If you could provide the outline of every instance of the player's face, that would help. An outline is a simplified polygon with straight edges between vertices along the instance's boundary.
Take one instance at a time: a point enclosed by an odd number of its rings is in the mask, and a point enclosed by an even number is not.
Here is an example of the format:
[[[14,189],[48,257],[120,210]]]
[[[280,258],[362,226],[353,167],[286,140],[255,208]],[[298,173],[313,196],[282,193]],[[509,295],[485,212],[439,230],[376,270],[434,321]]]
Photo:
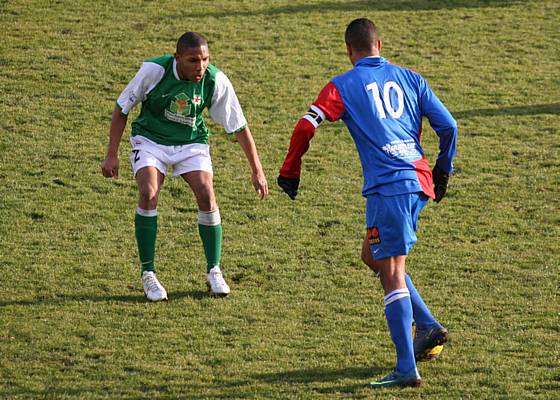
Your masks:
[[[209,51],[207,46],[201,46],[199,47],[189,48],[185,50],[180,54],[174,54],[177,62],[177,70],[180,78],[196,82],[201,80],[209,64]]]

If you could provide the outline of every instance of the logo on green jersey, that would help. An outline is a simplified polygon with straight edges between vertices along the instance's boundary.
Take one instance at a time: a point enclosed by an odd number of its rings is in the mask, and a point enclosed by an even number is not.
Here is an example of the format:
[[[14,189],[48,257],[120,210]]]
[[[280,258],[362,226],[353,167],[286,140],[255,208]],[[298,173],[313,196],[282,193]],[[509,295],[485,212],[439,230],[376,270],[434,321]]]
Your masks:
[[[194,127],[195,123],[195,117],[191,115],[192,103],[188,96],[184,93],[179,93],[181,94],[176,95],[169,105],[168,109],[166,109],[164,113],[166,118],[174,122]]]
[[[190,114],[191,109],[191,105],[188,96],[183,93],[178,94],[180,95],[175,96],[174,100],[170,104],[170,111],[176,114],[187,116]]]

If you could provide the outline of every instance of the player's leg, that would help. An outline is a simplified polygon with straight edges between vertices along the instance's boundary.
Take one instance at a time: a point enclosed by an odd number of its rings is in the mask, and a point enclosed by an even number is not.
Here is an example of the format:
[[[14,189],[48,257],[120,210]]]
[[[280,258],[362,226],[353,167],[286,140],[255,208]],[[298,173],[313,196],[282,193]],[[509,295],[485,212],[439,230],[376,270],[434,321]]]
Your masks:
[[[443,349],[443,345],[448,341],[448,330],[436,321],[435,325],[433,325],[427,328],[419,328],[417,322],[413,328],[414,346],[414,355],[417,362],[422,361],[428,361],[437,358],[441,353]]]
[[[220,214],[213,187],[213,173],[205,171],[191,171],[181,175],[185,181],[189,184],[196,198],[198,206],[198,222],[199,234],[202,241],[207,262],[207,283],[211,294],[224,296],[230,293],[230,289],[223,277],[220,267],[222,240],[222,227]]]
[[[139,191],[139,198],[135,218],[135,231],[141,265],[141,273],[144,291],[148,299],[152,301],[167,300],[167,293],[165,289],[158,280],[155,273],[155,249],[157,233],[157,201],[160,189],[163,183],[164,175],[154,167],[144,167],[137,172],[136,179]]]
[[[448,331],[434,318],[415,287],[409,275],[407,273],[405,276],[407,287],[410,293],[413,310],[413,317],[416,325],[414,333],[414,350],[416,361],[427,361],[437,358],[443,349],[443,345],[448,341]]]
[[[374,261],[374,268],[378,272],[384,291],[385,314],[390,334],[396,350],[397,360],[394,372],[379,381],[370,382],[370,387],[407,386],[416,386],[420,384],[421,380],[417,370],[414,355],[412,337],[412,307],[409,294],[404,277],[406,256],[394,256]]]
[[[155,271],[155,266],[154,262],[155,254],[155,246],[157,234],[157,204],[159,192],[165,176],[155,168],[151,166],[141,168],[135,175],[139,193],[138,204],[135,219],[135,228],[139,254],[141,262],[141,273],[148,271]]]
[[[202,240],[207,261],[207,272],[215,266],[220,264],[221,252],[222,228],[220,215],[213,188],[213,175],[205,171],[192,171],[182,175],[183,179],[189,184],[196,198],[198,209],[198,217],[199,233]]]
[[[408,199],[407,195],[386,197],[378,194],[367,198],[366,218],[368,230],[362,250],[362,259],[378,274],[384,291],[385,313],[387,322],[397,355],[397,361],[395,371],[381,380],[370,382],[370,387],[407,386],[416,386],[420,384],[421,380],[417,370],[414,356],[412,336],[412,306],[405,279],[405,265],[406,255],[410,247],[408,238],[405,233],[407,216],[406,204]],[[366,246],[370,249],[368,254]]]
[[[416,325],[417,329],[422,330],[435,328],[441,326],[433,316],[422,298],[413,283],[411,278],[409,274],[405,274],[406,285],[409,290],[411,298],[413,309],[414,318]]]
[[[163,183],[166,170],[166,165],[153,154],[157,152],[156,148],[149,152],[151,144],[138,138],[131,138],[133,148],[130,158],[138,188],[139,197],[135,215],[135,233],[141,266],[141,275],[145,294],[150,301],[157,301],[167,299],[167,292],[158,280],[155,274],[155,253],[157,233],[157,205],[159,192]]]
[[[369,231],[364,238],[362,245],[361,256],[362,261],[376,274],[376,277],[381,278],[381,273],[376,266],[375,261],[372,256],[372,251],[369,243],[369,239],[368,237],[372,234]],[[411,292],[410,294],[413,311],[413,320],[414,322],[414,299]],[[405,273],[407,288],[408,288],[408,283],[409,279],[408,274]],[[413,338],[415,332],[413,329]],[[415,326],[413,322],[413,328],[415,328]]]
[[[231,290],[223,278],[220,266],[222,239],[222,230],[221,219],[213,187],[213,172],[209,148],[207,144],[192,144],[183,146],[174,154],[174,175],[180,175],[190,186],[196,198],[198,206],[198,221],[199,233],[202,241],[207,262],[207,283],[211,294],[226,296]]]
[[[414,346],[415,356],[417,361],[426,361],[436,358],[441,352],[443,348],[443,344],[447,342],[448,338],[448,331],[434,317],[413,283],[411,277],[407,274],[405,278],[411,296],[411,300],[413,308],[413,316],[416,326],[414,338]],[[411,197],[411,220],[413,232],[416,232],[419,215],[421,211],[428,202],[428,198],[424,194],[418,193]]]
[[[406,286],[409,290],[413,311],[413,317],[418,328],[423,329],[432,328],[440,325],[439,324],[432,315],[412,282],[409,274],[405,273],[405,278]],[[371,249],[368,240],[367,234],[363,242],[361,254],[362,261],[379,276],[379,271],[376,270],[374,259],[373,260]]]
[[[410,294],[410,298],[413,310],[413,319],[416,324],[416,331],[414,334],[414,344],[415,356],[417,361],[423,361],[436,358],[441,352],[442,346],[447,340],[447,331],[433,316],[414,285],[410,276],[405,273],[405,282]],[[371,248],[369,242],[372,235],[377,237],[379,233],[370,230],[364,239],[362,247],[361,257],[364,263],[379,275],[379,272],[376,270]],[[411,211],[412,227],[415,232],[417,228],[417,221],[420,211],[425,205],[427,199],[421,196],[414,196]],[[376,241],[375,237],[370,240]]]
[[[411,295],[411,299],[413,306],[414,319],[416,324],[417,329],[423,330],[438,327],[442,327],[435,319],[414,285],[410,276],[406,273],[406,283]],[[418,193],[411,196],[411,222],[413,231],[417,232],[417,223],[420,212],[424,208],[428,201],[427,196]]]

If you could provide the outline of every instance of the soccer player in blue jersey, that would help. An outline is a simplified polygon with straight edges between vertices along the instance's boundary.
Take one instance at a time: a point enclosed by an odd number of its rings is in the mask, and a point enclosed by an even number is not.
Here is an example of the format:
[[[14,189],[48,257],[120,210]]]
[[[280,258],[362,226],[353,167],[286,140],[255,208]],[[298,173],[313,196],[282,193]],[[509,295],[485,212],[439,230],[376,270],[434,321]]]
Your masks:
[[[342,118],[355,142],[362,166],[364,179],[363,194],[366,199],[366,218],[367,230],[362,249],[362,259],[379,277],[385,293],[385,311],[387,322],[396,351],[397,361],[395,370],[383,378],[369,383],[369,387],[417,386],[422,382],[415,362],[431,358],[435,348],[447,342],[447,330],[435,319],[417,291],[405,269],[406,257],[417,238],[415,234],[419,214],[430,198],[439,203],[446,192],[449,176],[453,170],[452,161],[456,151],[457,123],[420,74],[390,63],[380,55],[381,43],[377,29],[373,22],[363,17],[351,22],[346,29],[345,38],[347,53],[353,65],[352,69],[332,79],[322,90],[307,112],[298,122],[292,134],[288,153],[280,170],[278,185],[294,200],[297,194],[300,178],[302,159],[316,130],[324,120],[335,121]],[[439,154],[432,172],[421,148],[422,117],[426,117],[439,137]],[[411,336],[413,321],[416,325],[416,337]]]

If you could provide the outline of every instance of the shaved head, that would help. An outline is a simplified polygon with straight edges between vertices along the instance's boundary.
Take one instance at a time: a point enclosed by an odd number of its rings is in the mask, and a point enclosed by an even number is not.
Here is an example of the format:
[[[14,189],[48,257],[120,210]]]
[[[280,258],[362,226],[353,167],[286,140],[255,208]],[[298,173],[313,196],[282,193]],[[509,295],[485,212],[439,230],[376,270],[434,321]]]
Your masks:
[[[195,32],[186,32],[178,39],[176,49],[176,54],[182,54],[186,50],[192,48],[196,48],[204,46],[208,47],[207,40],[201,35]]]
[[[359,52],[368,51],[376,47],[376,45],[379,39],[379,33],[377,28],[373,22],[366,18],[359,18],[352,21],[347,27],[345,34],[345,42],[355,50]]]

